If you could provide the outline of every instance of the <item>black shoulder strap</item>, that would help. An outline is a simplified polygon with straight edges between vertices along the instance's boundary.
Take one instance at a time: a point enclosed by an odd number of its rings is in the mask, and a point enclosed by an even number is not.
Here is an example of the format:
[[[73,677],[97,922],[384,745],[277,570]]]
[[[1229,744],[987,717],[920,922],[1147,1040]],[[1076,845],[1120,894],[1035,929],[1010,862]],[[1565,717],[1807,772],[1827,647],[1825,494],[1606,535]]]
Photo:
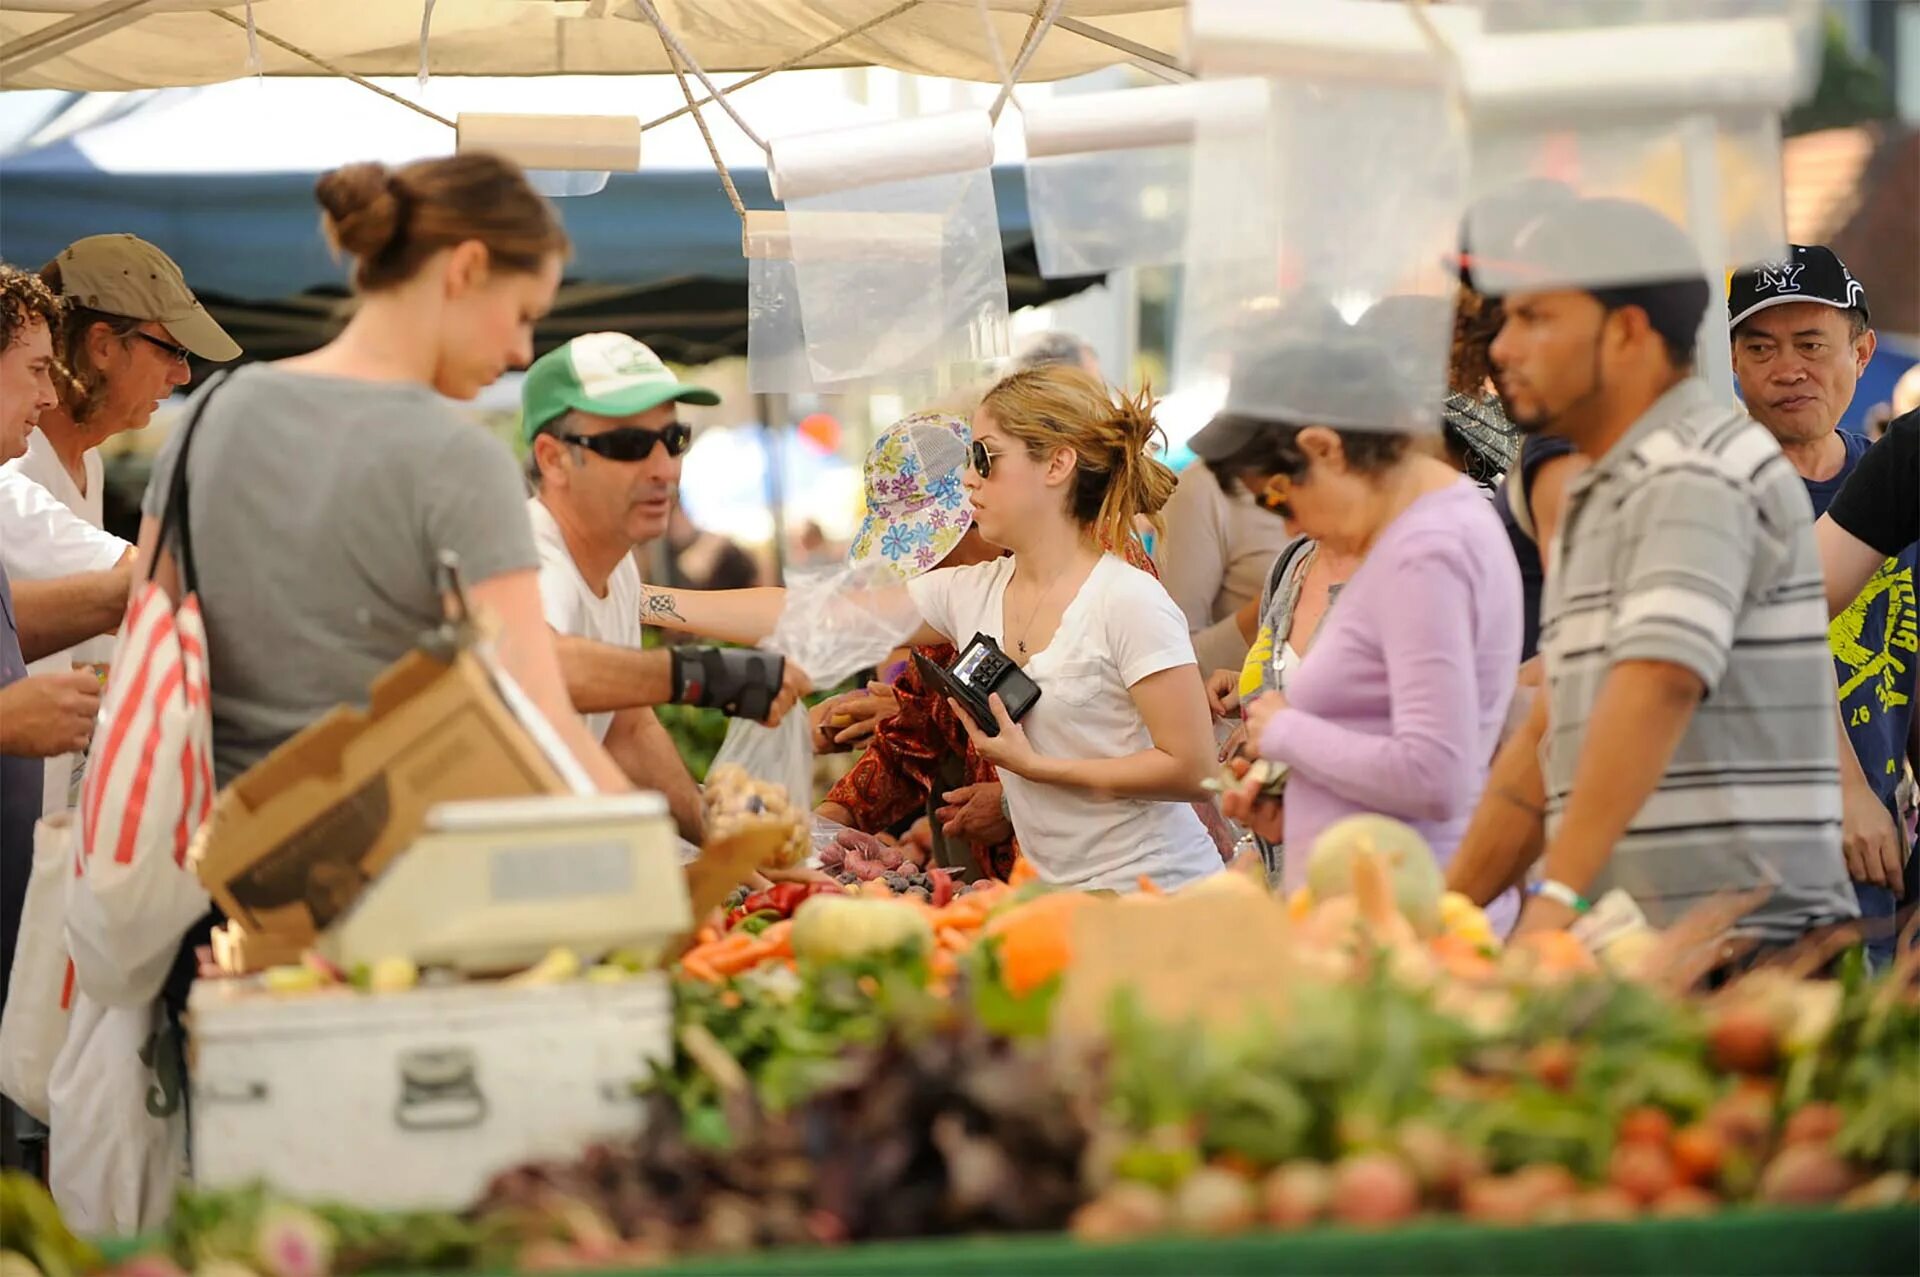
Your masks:
[[[1276,559],[1268,580],[1265,597],[1270,600],[1278,590],[1291,564],[1303,547],[1310,543],[1306,536],[1299,536],[1291,540]]]
[[[149,565],[149,581],[153,580],[163,551],[170,546],[169,532],[177,532],[178,545],[175,555],[182,585],[182,598],[198,592],[197,573],[191,542],[190,520],[188,516],[189,490],[188,466],[190,450],[208,402],[228,374],[224,370],[213,375],[201,392],[184,426],[181,443],[170,478],[169,491],[162,510],[159,531],[152,560]]]

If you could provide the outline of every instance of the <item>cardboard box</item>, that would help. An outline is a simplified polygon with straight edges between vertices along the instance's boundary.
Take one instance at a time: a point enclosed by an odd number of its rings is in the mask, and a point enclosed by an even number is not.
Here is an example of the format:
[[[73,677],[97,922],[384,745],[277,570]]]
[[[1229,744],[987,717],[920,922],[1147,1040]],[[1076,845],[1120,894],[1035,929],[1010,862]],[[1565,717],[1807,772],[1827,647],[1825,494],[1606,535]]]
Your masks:
[[[344,912],[368,882],[417,837],[430,807],[447,801],[563,794],[573,792],[538,741],[502,698],[484,664],[470,652],[457,655],[451,665],[414,651],[386,670],[371,688],[370,709],[337,708],[278,748],[221,792],[196,845],[198,872],[214,901],[240,928],[303,947]]]

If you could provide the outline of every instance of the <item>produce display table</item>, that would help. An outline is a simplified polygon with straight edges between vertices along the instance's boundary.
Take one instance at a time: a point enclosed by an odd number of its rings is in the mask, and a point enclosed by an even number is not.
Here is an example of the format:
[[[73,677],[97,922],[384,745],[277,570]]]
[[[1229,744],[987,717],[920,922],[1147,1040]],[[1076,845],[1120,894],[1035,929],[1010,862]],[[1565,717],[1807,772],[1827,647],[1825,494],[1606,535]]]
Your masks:
[[[1020,1274],[1026,1277],[1265,1277],[1276,1274],[1528,1277],[1625,1274],[1814,1277],[1814,1275],[1920,1274],[1920,1206],[1867,1211],[1736,1211],[1709,1218],[1513,1229],[1443,1222],[1370,1234],[1330,1228],[1294,1234],[1263,1233],[1222,1240],[1167,1239],[1096,1248],[1059,1235],[922,1241],[691,1261],[637,1272],[631,1277],[755,1277],[981,1277],[986,1274]]]

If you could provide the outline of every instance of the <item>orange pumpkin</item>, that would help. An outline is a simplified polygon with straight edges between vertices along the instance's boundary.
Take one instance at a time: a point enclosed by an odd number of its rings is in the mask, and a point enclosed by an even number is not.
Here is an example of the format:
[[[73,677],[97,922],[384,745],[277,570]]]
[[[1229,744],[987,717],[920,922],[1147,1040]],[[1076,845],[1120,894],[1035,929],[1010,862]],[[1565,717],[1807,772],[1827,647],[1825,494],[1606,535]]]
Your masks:
[[[1000,971],[1007,988],[1017,996],[1026,996],[1066,969],[1071,957],[1071,938],[1074,913],[1091,902],[1092,896],[1075,892],[1051,892],[990,919],[984,930],[987,937],[997,937]]]

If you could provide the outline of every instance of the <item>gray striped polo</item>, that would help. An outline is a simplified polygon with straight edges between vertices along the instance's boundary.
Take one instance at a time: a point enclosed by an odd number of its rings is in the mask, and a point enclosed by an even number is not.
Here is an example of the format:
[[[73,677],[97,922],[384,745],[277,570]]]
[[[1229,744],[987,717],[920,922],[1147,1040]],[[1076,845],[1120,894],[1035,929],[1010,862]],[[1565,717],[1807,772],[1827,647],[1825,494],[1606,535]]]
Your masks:
[[[1720,402],[1699,379],[1688,379],[1664,395],[1602,459],[1571,483],[1545,586],[1542,637],[1550,713],[1541,753],[1551,839],[1566,808],[1590,715],[1606,675],[1618,661],[1670,661],[1699,675],[1707,689],[1658,787],[1635,816],[1590,896],[1615,886],[1633,895],[1656,925],[1666,925],[1712,895],[1772,883],[1774,893],[1742,926],[1766,941],[1781,941],[1858,912],[1843,860],[1833,680],[1822,579],[1806,489],[1770,434],[1736,405]]]

